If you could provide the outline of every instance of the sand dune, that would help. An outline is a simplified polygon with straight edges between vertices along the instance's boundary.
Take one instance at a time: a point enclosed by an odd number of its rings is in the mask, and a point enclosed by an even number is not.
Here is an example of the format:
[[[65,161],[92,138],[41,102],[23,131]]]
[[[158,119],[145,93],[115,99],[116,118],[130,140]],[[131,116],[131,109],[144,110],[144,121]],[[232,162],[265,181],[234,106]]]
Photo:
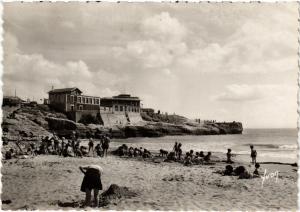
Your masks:
[[[69,203],[83,201],[85,194],[79,190],[83,176],[77,167],[92,163],[101,165],[104,170],[103,180],[104,190],[113,184],[127,187],[139,194],[135,197],[121,200],[115,204],[108,205],[103,209],[118,210],[233,210],[295,210],[297,206],[297,173],[295,167],[284,165],[263,165],[262,170],[266,168],[270,171],[279,169],[279,178],[276,184],[274,179],[266,180],[262,188],[260,178],[241,180],[234,176],[222,176],[215,172],[224,168],[226,164],[207,165],[187,167],[176,163],[156,163],[140,160],[121,158],[114,156],[109,156],[105,158],[63,158],[55,156],[39,156],[32,159],[4,161],[2,169],[2,182],[3,187],[2,200],[11,200],[12,204],[3,204],[2,209],[59,209],[58,202]],[[248,168],[253,171],[253,166]]]

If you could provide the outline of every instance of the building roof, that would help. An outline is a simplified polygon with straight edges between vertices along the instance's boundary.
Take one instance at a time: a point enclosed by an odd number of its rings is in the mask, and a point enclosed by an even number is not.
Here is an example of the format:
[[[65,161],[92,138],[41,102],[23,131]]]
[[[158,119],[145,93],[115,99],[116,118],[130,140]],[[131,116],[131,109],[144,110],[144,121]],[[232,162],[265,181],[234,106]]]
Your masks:
[[[58,89],[54,89],[48,92],[49,94],[58,93],[67,93],[77,90],[81,95],[82,91],[75,87],[72,88],[66,88]]]
[[[121,95],[110,97],[105,97],[100,99],[107,100],[121,100],[136,101],[140,101],[139,97],[133,97],[129,94],[119,94]]]
[[[20,98],[16,96],[3,96],[3,100],[7,100],[16,101],[25,101]]]

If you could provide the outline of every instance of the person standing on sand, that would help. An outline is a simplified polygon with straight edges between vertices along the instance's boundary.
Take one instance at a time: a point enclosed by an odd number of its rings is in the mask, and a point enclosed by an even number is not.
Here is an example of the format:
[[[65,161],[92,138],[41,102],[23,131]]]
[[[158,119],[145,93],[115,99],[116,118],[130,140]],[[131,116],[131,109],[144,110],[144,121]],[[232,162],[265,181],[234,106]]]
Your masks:
[[[89,145],[88,155],[90,152],[91,149],[94,157],[94,142],[92,138],[90,138],[89,140],[88,147]]]
[[[178,153],[178,143],[176,141],[175,144],[173,148],[173,150],[175,153],[175,157],[177,157]]]
[[[102,144],[103,152],[103,156],[106,155],[107,157],[107,152],[109,148],[110,138],[109,140],[108,136],[105,136],[104,139],[103,146]]]
[[[225,162],[229,163],[233,163],[233,161],[231,159],[232,156],[231,149],[228,149],[227,156],[227,161]]]
[[[84,206],[91,206],[98,207],[98,196],[99,190],[103,190],[102,189],[101,175],[103,174],[103,170],[100,166],[96,165],[90,165],[86,166],[81,166],[79,167],[80,171],[84,174],[84,177],[81,186],[81,191],[86,193],[85,201]],[[92,206],[91,204],[91,197],[92,189],[94,192],[94,201]]]
[[[256,160],[257,154],[256,150],[255,150],[253,145],[250,145],[251,153],[251,155],[250,155],[252,159],[252,164],[256,164]]]
[[[181,147],[182,145],[183,144],[179,143],[177,149],[178,153],[177,158],[179,160],[181,160],[182,151]]]

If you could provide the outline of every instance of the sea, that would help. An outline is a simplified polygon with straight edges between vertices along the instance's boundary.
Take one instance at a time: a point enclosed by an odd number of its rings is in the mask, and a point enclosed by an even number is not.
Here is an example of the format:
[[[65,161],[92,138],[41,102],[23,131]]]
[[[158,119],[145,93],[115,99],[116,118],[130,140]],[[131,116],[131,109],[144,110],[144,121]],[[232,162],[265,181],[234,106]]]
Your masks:
[[[183,152],[191,150],[197,151],[226,153],[228,148],[232,149],[232,153],[241,156],[242,160],[250,161],[250,145],[254,145],[254,147],[257,151],[257,162],[272,162],[293,163],[298,162],[298,146],[297,137],[298,129],[244,129],[243,134],[225,135],[190,136],[192,135],[184,136],[169,136],[154,138],[149,138],[145,137],[141,138],[113,139],[112,146],[118,146],[122,144],[126,144],[129,146],[145,148],[149,150],[156,151],[163,149],[168,151],[172,150],[175,142],[180,142],[182,145]]]

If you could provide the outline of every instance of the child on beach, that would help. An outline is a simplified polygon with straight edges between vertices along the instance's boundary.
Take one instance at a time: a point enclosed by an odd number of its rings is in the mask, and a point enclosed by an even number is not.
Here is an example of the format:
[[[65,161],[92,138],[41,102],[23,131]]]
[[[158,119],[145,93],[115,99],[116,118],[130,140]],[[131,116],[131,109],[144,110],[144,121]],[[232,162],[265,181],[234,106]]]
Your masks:
[[[101,156],[103,156],[102,152],[102,148],[100,144],[100,143],[96,145],[95,149],[97,156],[103,157]]]
[[[176,141],[173,148],[173,151],[175,154],[176,157],[178,153],[178,143]]]
[[[212,152],[208,152],[206,156],[204,157],[204,161],[209,162],[210,161],[211,153]]]
[[[251,153],[252,163],[255,164],[256,164],[256,160],[257,154],[256,150],[255,150],[253,145],[250,145]]]
[[[258,169],[260,168],[260,164],[258,163],[255,164],[255,169],[253,173],[254,178],[255,177],[259,177],[260,174],[259,173]]]
[[[91,149],[94,157],[94,143],[92,138],[90,138],[89,141],[88,145],[89,147],[89,148],[88,152],[89,154]]]
[[[101,167],[97,165],[90,165],[86,166],[81,166],[79,167],[80,171],[84,174],[84,177],[81,186],[81,191],[86,193],[85,201],[84,206],[90,206],[91,204],[91,193],[93,189],[94,191],[94,202],[93,206],[96,207],[98,206],[98,196],[99,190],[102,190],[101,173],[102,175],[103,171]]]
[[[231,149],[228,149],[227,156],[227,161],[225,162],[229,163],[233,163],[232,159],[231,161],[232,154],[231,153]]]
[[[103,155],[107,156],[107,152],[109,148],[110,138],[109,140],[108,136],[105,136],[104,139],[102,147],[103,149]]]
[[[177,149],[177,156],[178,160],[181,160],[182,151],[181,147],[182,145],[183,144],[179,143]]]

